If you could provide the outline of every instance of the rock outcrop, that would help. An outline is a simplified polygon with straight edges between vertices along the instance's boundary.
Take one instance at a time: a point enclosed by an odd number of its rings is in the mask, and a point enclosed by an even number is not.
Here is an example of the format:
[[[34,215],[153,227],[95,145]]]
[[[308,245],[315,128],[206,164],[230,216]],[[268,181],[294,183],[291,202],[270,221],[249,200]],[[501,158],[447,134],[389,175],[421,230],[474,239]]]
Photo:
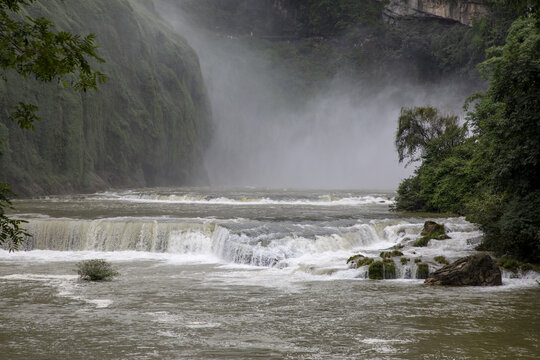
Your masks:
[[[420,247],[424,247],[428,245],[429,241],[433,239],[437,240],[441,240],[450,239],[446,232],[445,228],[443,224],[439,224],[433,221],[428,220],[424,224],[423,229],[421,233],[421,238],[416,241],[412,246]]]
[[[459,22],[470,27],[474,18],[482,18],[488,14],[489,9],[485,2],[481,0],[391,0],[385,8],[384,13],[385,18],[390,21],[394,21],[399,18],[405,17],[428,18],[435,18]]]
[[[435,285],[460,286],[491,286],[502,285],[501,272],[498,265],[494,262],[490,255],[484,253],[480,253],[471,256],[459,259],[453,263],[445,266],[431,274],[426,280],[424,284]]]

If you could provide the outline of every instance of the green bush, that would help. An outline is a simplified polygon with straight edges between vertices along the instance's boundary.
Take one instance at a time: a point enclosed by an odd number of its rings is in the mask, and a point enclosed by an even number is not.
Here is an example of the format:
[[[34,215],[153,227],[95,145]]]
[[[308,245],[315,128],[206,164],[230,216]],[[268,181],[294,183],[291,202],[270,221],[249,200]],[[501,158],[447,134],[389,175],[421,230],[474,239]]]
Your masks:
[[[91,259],[93,260],[88,260],[77,263],[78,268],[77,272],[81,279],[91,281],[96,281],[109,280],[116,276],[120,274],[117,271],[113,269],[111,264],[102,259]]]

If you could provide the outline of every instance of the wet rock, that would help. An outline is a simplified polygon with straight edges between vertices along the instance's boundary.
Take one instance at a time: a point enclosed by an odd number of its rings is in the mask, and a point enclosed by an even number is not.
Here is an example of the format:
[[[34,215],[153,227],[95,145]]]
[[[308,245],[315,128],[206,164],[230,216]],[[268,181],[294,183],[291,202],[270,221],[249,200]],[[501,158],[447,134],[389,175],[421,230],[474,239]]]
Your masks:
[[[416,279],[427,279],[429,275],[429,268],[428,264],[422,263],[421,263],[417,265]]]
[[[502,284],[501,273],[499,267],[487,253],[480,253],[474,255],[459,259],[453,263],[445,266],[431,274],[424,283],[431,285],[464,286],[493,286]]]
[[[436,223],[437,222],[427,220],[425,223],[421,235],[422,237],[413,244],[413,246],[420,247],[424,247],[428,245],[429,241],[433,239],[438,240],[442,240],[450,238],[446,233],[444,225]]]
[[[348,263],[350,268],[358,268],[362,266],[369,265],[375,261],[371,258],[363,256],[365,255],[358,254],[358,255],[351,256],[347,261],[347,265]]]
[[[394,261],[387,259],[383,259],[383,261],[377,261],[372,263],[369,267],[368,271],[368,275],[370,279],[378,280],[387,279],[396,279],[396,270]]]

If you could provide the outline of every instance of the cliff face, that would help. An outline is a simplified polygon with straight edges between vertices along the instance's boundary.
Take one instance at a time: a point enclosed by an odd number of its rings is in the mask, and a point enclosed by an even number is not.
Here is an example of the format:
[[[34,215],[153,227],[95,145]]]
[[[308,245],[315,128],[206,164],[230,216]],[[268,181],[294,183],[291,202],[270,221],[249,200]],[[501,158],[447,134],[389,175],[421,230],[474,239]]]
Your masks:
[[[21,194],[37,194],[76,191],[92,191],[107,187],[183,185],[205,180],[205,173],[202,163],[202,153],[210,135],[211,114],[197,56],[182,37],[163,24],[150,3],[145,0],[96,0],[71,2],[42,1],[28,11],[35,16],[44,16],[55,23],[57,30],[66,30],[82,34],[95,33],[99,47],[98,54],[106,60],[106,64],[95,64],[95,69],[107,73],[108,81],[95,92],[78,93],[55,83],[41,83],[8,73],[6,81],[0,80],[0,141],[4,143],[0,160],[0,182],[11,183],[15,191]],[[36,123],[36,131],[23,131],[7,120],[11,108],[18,100],[38,105],[41,121]]]
[[[488,13],[489,9],[483,0],[394,0],[390,0],[385,8],[384,13],[385,18],[391,21],[403,17],[438,18],[459,22],[471,27],[473,19],[485,17]]]

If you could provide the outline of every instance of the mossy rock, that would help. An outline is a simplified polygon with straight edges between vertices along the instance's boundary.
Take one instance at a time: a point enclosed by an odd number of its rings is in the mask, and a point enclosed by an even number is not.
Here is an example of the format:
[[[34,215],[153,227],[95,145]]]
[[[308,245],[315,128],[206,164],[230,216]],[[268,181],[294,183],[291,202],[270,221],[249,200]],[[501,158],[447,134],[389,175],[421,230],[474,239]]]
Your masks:
[[[370,265],[368,270],[369,278],[374,280],[391,279],[396,279],[396,270],[394,261],[386,259],[382,261],[375,261]]]
[[[449,237],[446,233],[444,225],[431,221],[426,221],[422,230],[420,239],[413,243],[413,246],[418,247],[424,247],[428,245],[430,240],[434,239],[435,240],[442,240],[449,239]]]
[[[422,237],[415,242],[414,241],[413,246],[418,247],[426,247],[431,239],[427,237],[423,236],[425,237]]]
[[[520,262],[519,260],[512,258],[507,257],[504,257],[497,259],[496,263],[502,268],[509,271],[516,273],[520,270],[523,272],[526,272],[530,270],[533,270],[533,266],[531,264],[527,263]]]
[[[440,264],[444,265],[448,265],[449,263],[447,259],[444,256],[440,255],[442,256],[438,256],[434,257],[434,261],[435,261]]]
[[[364,266],[369,265],[373,263],[374,259],[367,257],[363,256],[365,255],[358,254],[351,257],[347,260],[347,265],[348,263],[351,268],[358,268]]]
[[[402,256],[403,254],[402,252],[396,249],[395,250],[382,252],[380,253],[380,257],[384,259],[384,258],[388,258]]]
[[[400,259],[402,265],[403,265],[407,264],[410,260],[409,258],[403,257]]]
[[[421,263],[422,261],[422,259],[421,258],[417,258],[415,259],[414,260],[415,264]]]
[[[427,279],[429,275],[429,268],[428,264],[423,263],[419,263],[417,266],[416,278],[419,279]]]
[[[422,237],[426,237],[429,239],[441,240],[448,239],[449,237],[446,233],[444,225],[431,221],[426,221],[422,230],[421,235]]]

